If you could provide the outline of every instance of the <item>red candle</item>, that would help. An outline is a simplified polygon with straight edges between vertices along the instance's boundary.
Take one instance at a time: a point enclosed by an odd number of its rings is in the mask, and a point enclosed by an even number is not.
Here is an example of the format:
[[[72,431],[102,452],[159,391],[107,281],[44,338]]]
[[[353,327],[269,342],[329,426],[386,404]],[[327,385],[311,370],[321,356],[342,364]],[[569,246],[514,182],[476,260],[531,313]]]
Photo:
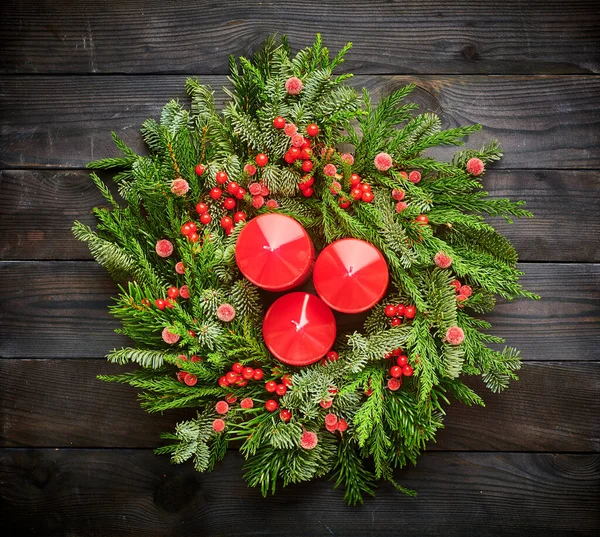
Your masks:
[[[386,262],[380,251],[369,243],[358,239],[346,238],[335,242],[326,247],[319,255],[315,263],[313,278],[315,289],[318,294],[328,306],[335,310],[346,313],[358,313],[372,308],[384,295],[388,286],[389,274]]]
[[[285,295],[276,300],[267,311],[263,323],[263,336],[267,347],[274,356],[284,363],[294,366],[305,366],[314,363],[323,358],[333,345],[336,337],[336,324],[334,316],[329,307],[319,298],[315,295],[303,292],[293,292]]]
[[[279,214],[264,214],[249,221],[241,232],[236,243],[236,259],[238,267],[244,276],[255,285],[269,291],[279,292],[289,290],[304,282],[308,277],[314,261],[315,255],[313,244],[304,228],[293,218]]]

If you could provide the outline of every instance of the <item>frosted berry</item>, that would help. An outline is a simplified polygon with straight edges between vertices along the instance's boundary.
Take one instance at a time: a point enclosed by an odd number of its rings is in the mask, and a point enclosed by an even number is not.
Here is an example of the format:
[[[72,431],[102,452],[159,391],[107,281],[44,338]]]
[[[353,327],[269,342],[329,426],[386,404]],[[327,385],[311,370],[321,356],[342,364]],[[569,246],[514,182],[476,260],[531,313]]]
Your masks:
[[[467,285],[463,285],[458,289],[459,294],[463,295],[466,297],[470,297],[472,294],[472,289],[471,287]]]
[[[202,224],[206,225],[210,223],[212,221],[212,217],[207,213],[205,213],[200,216],[200,220]]]
[[[262,208],[265,202],[264,197],[261,195],[257,195],[252,197],[252,205],[255,209],[259,209]]]
[[[452,264],[452,259],[449,255],[442,251],[435,253],[434,259],[434,263],[439,267],[443,269],[445,269],[449,268]]]
[[[195,170],[196,175],[201,176],[204,172],[206,170],[206,166],[203,166],[205,165],[199,163],[199,164],[196,165]]]
[[[178,342],[180,338],[181,337],[177,334],[170,332],[168,328],[164,328],[162,332],[162,338],[166,343],[170,344],[174,344]]]
[[[210,190],[209,195],[212,199],[216,199],[215,200],[220,198],[222,194],[222,190],[220,188],[216,187],[215,187]]]
[[[248,189],[251,195],[255,196],[257,195],[261,195],[261,192],[262,188],[260,184],[255,182],[248,185]]]
[[[329,400],[323,400],[319,403],[322,408],[327,409],[331,407],[333,402],[331,399],[327,399]]]
[[[256,161],[257,166],[262,167],[266,166],[267,162],[268,164],[268,159],[267,155],[263,153],[259,153],[255,158],[255,163]]]
[[[298,95],[302,90],[303,86],[302,82],[299,78],[295,77],[289,77],[285,83],[285,88],[288,94],[293,95]]]
[[[341,161],[349,165],[355,164],[354,163],[354,157],[352,154],[346,153],[343,153],[340,155]]]
[[[218,432],[222,432],[225,428],[225,421],[221,419],[215,419],[212,424],[212,427],[214,431]]]
[[[463,342],[465,337],[464,332],[461,328],[457,326],[453,326],[448,329],[446,333],[445,340],[452,345],[459,345]]]
[[[451,284],[455,289],[457,293],[458,293],[461,287],[461,282],[458,280],[456,279],[452,281]]]
[[[325,424],[331,426],[336,426],[337,429],[337,427],[338,419],[336,415],[332,413],[328,413],[325,417]]]
[[[391,377],[395,378],[399,378],[403,375],[402,371],[403,371],[402,367],[396,365],[391,367],[389,372]]]
[[[233,210],[236,206],[237,201],[233,198],[229,197],[224,200],[223,205],[226,210]]]
[[[330,163],[325,166],[323,170],[323,173],[328,176],[333,177],[337,174],[337,169],[335,165]]]
[[[179,297],[179,290],[178,288],[173,286],[174,287],[170,287],[167,291],[167,296],[170,298],[177,298],[178,295]]]
[[[342,187],[340,183],[337,181],[333,181],[331,184],[330,188],[330,192],[334,195],[338,195],[340,192]]]
[[[179,294],[181,298],[185,299],[189,299],[190,295],[189,288],[187,285],[183,285],[179,290]]]
[[[388,317],[393,317],[397,315],[397,307],[393,305],[387,305],[386,307],[385,305],[384,314]]]
[[[256,168],[257,167],[252,164],[249,164],[249,163],[245,165],[243,171],[249,175],[249,176],[253,176],[255,175],[257,170]]]
[[[218,184],[224,184],[228,182],[229,178],[227,173],[223,171],[219,171],[216,175],[216,180]]]
[[[194,363],[195,362],[200,362],[204,361],[204,358],[202,358],[196,355],[192,355],[194,356],[191,356],[190,361]]]
[[[237,395],[236,397],[233,393],[229,393],[225,398],[225,401],[229,404],[234,404],[237,400]]]
[[[265,407],[268,412],[274,412],[279,406],[276,400],[270,399],[265,402]]]
[[[397,213],[400,213],[405,210],[408,206],[407,202],[399,201],[396,205],[395,209]]]
[[[302,148],[302,147],[304,143],[304,137],[300,134],[297,133],[291,137],[291,142],[294,147]]]
[[[195,209],[198,214],[204,214],[208,212],[209,208],[205,203],[201,202],[200,202],[196,205]]]
[[[275,199],[271,199],[267,201],[266,200],[265,206],[270,209],[274,209],[278,207],[278,203]]]
[[[380,152],[374,159],[374,164],[377,169],[378,170],[383,172],[389,170],[392,166],[392,159],[390,155],[384,152]]]
[[[176,273],[181,275],[184,274],[186,269],[184,265],[181,261],[176,263],[175,268]]]
[[[316,137],[319,133],[319,128],[316,124],[312,123],[308,125],[307,124],[306,130],[308,135],[312,137]]]
[[[284,132],[287,136],[291,137],[295,135],[297,132],[297,128],[295,124],[290,123],[286,123],[284,126]]]
[[[337,430],[341,432],[345,432],[348,428],[348,422],[344,419],[339,419],[338,422],[337,426]]]
[[[186,377],[188,374],[187,372],[183,371],[179,371],[176,376],[179,382],[182,383],[184,382]]]
[[[278,129],[282,129],[285,127],[286,123],[285,119],[283,117],[279,116],[278,116],[274,118],[273,122],[273,126]]]
[[[318,443],[318,438],[316,433],[309,431],[305,431],[301,436],[300,442],[300,446],[304,449],[310,450],[315,448]]]
[[[392,191],[392,195],[393,199],[397,201],[401,201],[404,199],[405,195],[405,191],[400,189],[393,189]]]
[[[240,407],[244,409],[249,409],[253,408],[254,404],[253,400],[251,398],[247,397],[247,398],[242,399],[240,403]]]
[[[189,374],[185,377],[184,381],[186,385],[190,386],[194,386],[197,382],[197,376],[193,374]]]
[[[229,408],[229,404],[225,401],[220,401],[216,403],[215,407],[215,411],[219,414],[225,414],[228,412]]]
[[[403,366],[402,370],[402,374],[405,376],[409,377],[413,375],[414,370],[411,366],[407,364],[408,365]]]
[[[472,175],[477,176],[481,175],[485,171],[485,166],[482,160],[478,158],[472,158],[467,161],[466,166],[466,171]]]
[[[418,171],[412,171],[411,173],[410,171],[409,178],[408,176],[410,182],[415,183],[415,184],[420,182],[421,178],[421,173]]]
[[[160,239],[162,240],[157,241],[155,248],[156,253],[161,257],[165,258],[170,256],[173,252],[174,248],[172,243],[168,240],[164,239]]]
[[[235,309],[229,304],[226,303],[219,306],[216,313],[218,319],[224,322],[229,322],[233,320],[235,316]]]
[[[184,196],[188,192],[190,187],[188,182],[182,178],[177,178],[172,181],[171,186],[171,192],[178,196]]]
[[[387,384],[388,388],[392,391],[396,391],[400,388],[402,383],[400,379],[396,378],[393,378],[389,379]]]
[[[281,420],[287,423],[288,422],[289,422],[292,416],[292,414],[290,410],[286,409],[282,409],[279,415]]]
[[[283,384],[279,384],[276,386],[275,393],[280,396],[284,396],[286,394],[287,390],[287,386],[286,386]]]

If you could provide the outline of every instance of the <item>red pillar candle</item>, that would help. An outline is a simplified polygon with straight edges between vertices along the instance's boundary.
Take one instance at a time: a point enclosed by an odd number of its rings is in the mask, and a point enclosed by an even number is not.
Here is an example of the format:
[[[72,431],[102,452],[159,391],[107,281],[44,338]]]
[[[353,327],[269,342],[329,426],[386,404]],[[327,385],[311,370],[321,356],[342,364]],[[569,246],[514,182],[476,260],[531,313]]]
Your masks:
[[[333,309],[345,313],[358,313],[372,308],[384,295],[388,286],[389,274],[386,262],[380,251],[368,242],[351,238],[347,238],[335,242],[326,247],[319,255],[315,263],[313,278],[315,290],[324,302]]]
[[[336,324],[334,316],[329,307],[319,298],[315,295],[303,292],[293,292],[284,295],[275,301],[268,310],[263,321],[263,336],[267,347],[274,356],[284,363],[294,366],[305,366],[314,363],[323,358],[333,345],[336,337]]]
[[[269,291],[279,292],[289,290],[304,282],[308,277],[314,261],[315,253],[313,244],[304,228],[293,218],[279,214],[264,214],[249,221],[241,232],[236,243],[236,262],[243,275],[255,285]]]

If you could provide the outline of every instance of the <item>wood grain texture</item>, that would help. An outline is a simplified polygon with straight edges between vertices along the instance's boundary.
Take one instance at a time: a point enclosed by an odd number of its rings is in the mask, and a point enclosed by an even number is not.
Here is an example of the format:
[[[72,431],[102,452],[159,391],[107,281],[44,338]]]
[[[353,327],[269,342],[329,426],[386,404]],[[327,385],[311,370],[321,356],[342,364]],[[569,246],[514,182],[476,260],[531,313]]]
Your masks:
[[[116,374],[127,370],[101,360],[6,360],[0,360],[0,412],[3,416],[0,446],[114,448],[152,448],[162,445],[159,433],[173,430],[176,422],[195,416],[195,409],[186,409],[161,415],[149,415],[141,410],[136,397],[137,390],[127,386],[97,381],[97,374]],[[600,411],[600,363],[526,362],[520,374],[520,381],[512,383],[510,389],[501,394],[491,394],[476,377],[468,382],[486,400],[486,407],[469,407],[456,403],[447,407],[446,428],[437,435],[437,443],[429,444],[428,451],[555,451],[586,452],[600,451],[600,422],[596,419]],[[574,415],[572,408],[580,409]]]
[[[102,357],[115,347],[127,344],[128,340],[112,332],[119,326],[109,315],[107,309],[111,296],[116,296],[116,286],[101,267],[92,262],[34,262],[0,262],[0,287],[4,291],[0,296],[0,356],[7,358],[91,358]],[[522,281],[525,288],[542,296],[540,301],[520,300],[513,303],[500,302],[494,312],[486,317],[494,326],[492,333],[507,338],[507,344],[521,348],[525,360],[595,360],[600,339],[600,264],[520,264],[526,273]],[[340,318],[339,322],[350,326],[352,320]]]
[[[495,537],[526,535],[531,537],[594,536],[600,529],[600,521],[589,514],[600,500],[600,455],[533,454],[521,453],[430,453],[423,456],[417,468],[408,468],[397,474],[402,485],[418,490],[418,498],[407,498],[385,483],[377,491],[377,498],[357,508],[347,508],[342,503],[342,493],[323,480],[291,486],[272,497],[262,498],[257,490],[246,487],[240,474],[243,461],[239,454],[228,453],[227,461],[210,474],[195,473],[191,465],[170,466],[165,457],[156,457],[150,451],[124,450],[59,450],[19,449],[0,451],[0,493],[3,498],[2,512],[10,515],[3,522],[10,535],[128,536],[160,537],[202,535],[206,537],[267,536],[330,536],[359,537],[402,536]]]
[[[411,96],[423,109],[439,113],[446,128],[479,122],[485,130],[470,137],[469,144],[476,146],[493,137],[501,141],[506,156],[494,168],[555,169],[595,169],[600,167],[600,78],[592,76],[563,77],[501,76],[422,76],[417,78],[404,76],[358,76],[351,83],[372,90],[374,101],[411,81],[420,86]],[[161,107],[173,97],[188,102],[183,92],[185,76],[161,77],[106,76],[100,77],[12,76],[0,78],[0,115],[4,119],[0,129],[0,168],[82,168],[90,160],[117,154],[109,137],[113,130],[135,149],[143,150],[138,128],[147,117],[159,117]],[[218,89],[227,82],[224,76],[204,76],[200,80]],[[436,156],[447,159],[453,152],[453,147],[434,151]],[[223,103],[224,94],[220,89],[216,93],[219,105]]]
[[[535,213],[535,218],[521,220],[512,225],[499,218],[490,220],[497,229],[511,240],[519,252],[522,261],[549,261],[600,262],[600,247],[597,239],[600,234],[600,173],[594,171],[512,170],[490,170],[486,175],[484,183],[491,196],[526,200],[528,209]],[[50,259],[71,260],[92,259],[86,245],[74,239],[70,227],[75,219],[93,226],[95,220],[91,213],[92,208],[106,203],[84,171],[0,170],[0,260],[39,260]]]
[[[359,73],[567,73],[598,72],[600,54],[598,24],[600,19],[594,2],[571,0],[484,2],[453,2],[451,6],[441,0],[424,3],[417,0],[398,2],[348,0],[344,2],[297,0],[292,11],[284,0],[267,2],[238,1],[234,4],[187,0],[171,4],[157,0],[126,2],[110,1],[89,3],[56,1],[44,2],[22,1],[3,4],[0,13],[3,23],[0,35],[0,72],[9,73],[226,73],[228,54],[252,54],[266,36],[276,31],[288,33],[294,50],[308,46],[317,32],[322,33],[327,46],[335,51],[349,40],[355,42],[347,67]]]

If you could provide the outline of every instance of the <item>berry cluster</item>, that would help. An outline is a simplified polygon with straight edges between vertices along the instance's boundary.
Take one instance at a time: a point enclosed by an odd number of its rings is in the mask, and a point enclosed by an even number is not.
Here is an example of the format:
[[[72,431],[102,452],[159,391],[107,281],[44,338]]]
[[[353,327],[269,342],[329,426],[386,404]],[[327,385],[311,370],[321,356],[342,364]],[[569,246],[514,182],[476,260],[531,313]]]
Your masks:
[[[414,170],[409,173],[405,171],[403,171],[399,172],[399,175],[403,177],[405,179],[415,184],[419,183],[420,182],[422,177],[420,172],[416,170]]]
[[[326,366],[328,363],[337,361],[339,358],[339,354],[335,351],[329,351],[326,355],[325,357],[320,360],[321,365]]]
[[[219,378],[218,381],[219,386],[224,387],[235,386],[242,387],[247,385],[250,380],[259,381],[263,379],[264,373],[262,369],[258,368],[255,369],[237,362],[232,365],[231,370]]]
[[[188,372],[182,370],[178,372],[176,376],[178,381],[185,384],[189,386],[194,386],[197,382],[197,376]],[[183,368],[183,362],[187,362],[188,360],[187,356],[183,355],[179,355],[178,358],[179,362],[178,366]],[[194,355],[189,358],[189,362],[202,362],[204,358]]]
[[[387,386],[392,391],[396,391],[402,386],[402,376],[409,377],[413,375],[414,371],[413,367],[408,362],[408,357],[403,353],[402,349],[399,348],[386,355],[386,358],[395,358],[396,364],[390,367],[389,373],[391,378],[388,381]]]
[[[269,208],[277,208],[278,205],[276,200],[272,199],[265,201],[265,197],[266,197],[270,194],[270,190],[267,186],[260,182],[254,182],[249,184],[248,189],[252,197],[252,206],[256,209],[260,209],[265,205]]]
[[[402,319],[406,320],[410,320],[414,318],[417,312],[416,306],[412,305],[405,305],[401,303],[396,305],[391,304],[385,305],[384,312],[385,316],[391,319],[391,324],[393,327],[398,326],[402,324]]]
[[[457,294],[456,299],[460,308],[465,307],[460,303],[467,300],[472,294],[472,288],[467,285],[462,285],[459,280],[456,279],[451,282],[451,284],[455,289]]]
[[[325,415],[325,426],[328,431],[332,433],[338,431],[342,433],[348,429],[348,423],[345,419],[339,418],[334,413],[329,413]]]
[[[265,390],[269,393],[273,393],[280,397],[284,396],[287,392],[288,388],[292,386],[292,381],[290,375],[283,375],[281,378],[281,384],[274,381],[268,381],[265,385]],[[274,412],[279,408],[279,404],[275,399],[270,399],[265,402],[265,407],[268,412]],[[280,412],[280,417],[282,421],[287,422],[291,419],[292,413],[287,409],[282,409]]]

